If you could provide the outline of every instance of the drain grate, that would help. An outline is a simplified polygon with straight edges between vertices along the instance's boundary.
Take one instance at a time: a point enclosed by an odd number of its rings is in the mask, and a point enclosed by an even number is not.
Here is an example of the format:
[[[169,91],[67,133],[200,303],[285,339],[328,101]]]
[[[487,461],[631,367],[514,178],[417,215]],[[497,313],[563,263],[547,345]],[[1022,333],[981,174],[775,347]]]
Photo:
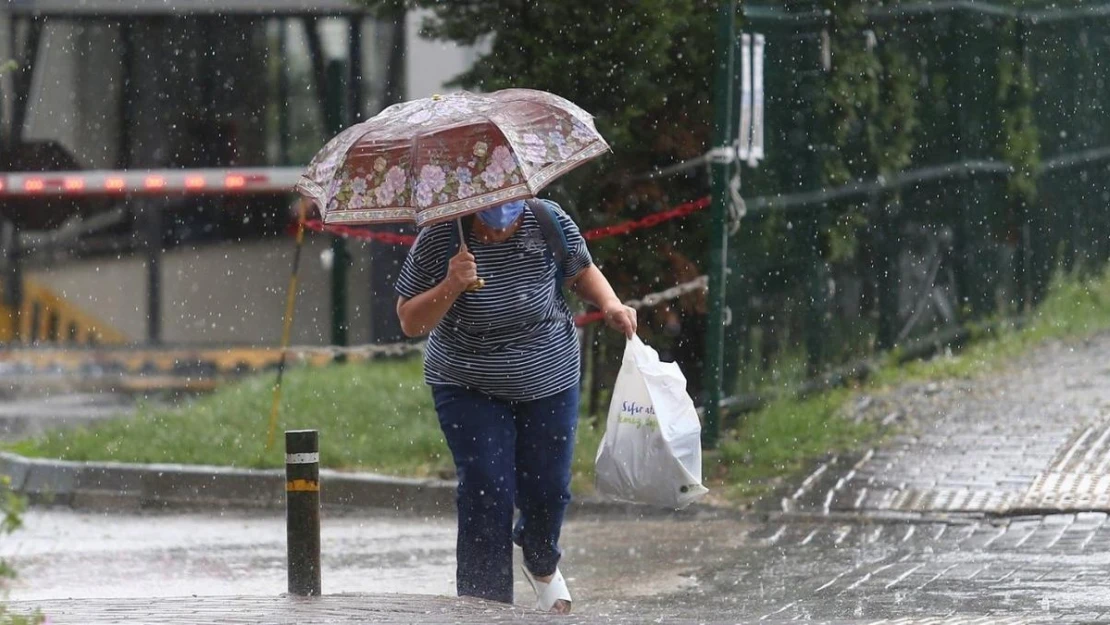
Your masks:
[[[1018,499],[1018,494],[1013,492],[941,488],[931,489],[908,489],[900,491],[888,502],[888,509],[915,512],[977,512],[1000,513],[1009,509]]]
[[[1078,432],[1058,454],[1049,469],[1048,473],[1066,473],[1104,475],[1110,472],[1110,421],[1096,426],[1089,426]]]
[[[1078,511],[1110,511],[1110,422],[1084,427],[1061,449],[1047,471],[1038,476],[1017,505],[1017,509],[1067,512]]]
[[[1020,510],[1035,510],[1064,512],[1085,511],[1110,511],[1110,475],[1105,474],[1099,475],[1088,473],[1065,473],[1051,472],[1039,476],[1030,489],[1016,506]]]
[[[867,625],[1025,625],[1030,622],[1022,618],[1011,618],[991,616],[992,617],[967,617],[917,618],[904,618],[893,620],[885,620],[874,622]]]

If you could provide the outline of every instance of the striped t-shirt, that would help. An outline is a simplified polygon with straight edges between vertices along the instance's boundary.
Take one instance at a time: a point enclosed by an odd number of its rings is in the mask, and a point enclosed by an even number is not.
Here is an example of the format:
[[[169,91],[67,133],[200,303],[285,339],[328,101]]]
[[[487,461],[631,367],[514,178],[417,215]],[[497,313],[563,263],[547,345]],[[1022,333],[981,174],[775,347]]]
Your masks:
[[[527,207],[519,228],[507,241],[496,243],[481,243],[468,231],[466,244],[476,260],[478,275],[486,281],[483,289],[462,294],[430,335],[424,354],[425,381],[431,385],[453,385],[471,388],[508,401],[528,401],[553,395],[579,384],[579,352],[571,312],[556,282],[556,272],[540,224]],[[425,228],[419,235],[402,268],[395,290],[403,297],[412,298],[436,286],[445,277],[449,258],[457,253],[457,225],[454,221]],[[575,277],[593,263],[584,239],[573,220],[553,202],[546,202],[565,233],[568,250],[561,269],[565,278]]]

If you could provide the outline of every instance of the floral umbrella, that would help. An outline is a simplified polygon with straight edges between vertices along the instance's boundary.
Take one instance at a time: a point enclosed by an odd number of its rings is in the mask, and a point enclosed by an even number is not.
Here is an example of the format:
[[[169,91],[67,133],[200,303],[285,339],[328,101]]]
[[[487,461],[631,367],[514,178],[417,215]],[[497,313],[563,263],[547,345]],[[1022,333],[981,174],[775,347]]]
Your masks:
[[[557,177],[606,152],[610,148],[594,127],[592,116],[562,97],[536,90],[512,89],[486,94],[458,93],[415,100],[388,107],[375,117],[351,127],[332,139],[313,159],[296,188],[316,204],[325,223],[367,224],[410,221],[421,227],[461,217],[504,202],[532,197]]]

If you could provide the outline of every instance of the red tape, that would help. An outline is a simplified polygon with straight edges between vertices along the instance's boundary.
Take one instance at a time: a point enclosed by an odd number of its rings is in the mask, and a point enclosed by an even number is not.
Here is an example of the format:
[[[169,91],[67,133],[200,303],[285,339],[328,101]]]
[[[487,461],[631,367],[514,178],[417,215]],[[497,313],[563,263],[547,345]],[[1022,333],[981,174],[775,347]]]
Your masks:
[[[583,233],[583,237],[588,241],[628,234],[634,231],[652,227],[671,220],[683,217],[704,209],[709,206],[711,201],[709,197],[704,197],[697,200],[680,205],[674,208],[647,216],[639,220],[625,222],[590,230]]]
[[[346,238],[374,241],[392,245],[405,246],[412,246],[415,242],[415,236],[386,232],[375,231],[354,227],[335,224],[326,226],[320,219],[305,220],[304,227],[315,232],[324,232]]]
[[[574,318],[574,322],[577,327],[582,327],[597,322],[602,321],[605,317],[603,312],[599,311],[594,311],[594,312],[578,314]]]
[[[588,241],[629,234],[634,231],[653,227],[668,221],[684,217],[708,207],[711,201],[709,197],[704,197],[697,200],[680,205],[668,210],[653,214],[640,219],[602,227],[583,232],[583,237]],[[375,241],[386,244],[402,246],[412,246],[417,238],[409,235],[375,231],[362,228],[340,225],[326,225],[319,219],[305,221],[305,228],[317,232],[322,232],[352,239]]]

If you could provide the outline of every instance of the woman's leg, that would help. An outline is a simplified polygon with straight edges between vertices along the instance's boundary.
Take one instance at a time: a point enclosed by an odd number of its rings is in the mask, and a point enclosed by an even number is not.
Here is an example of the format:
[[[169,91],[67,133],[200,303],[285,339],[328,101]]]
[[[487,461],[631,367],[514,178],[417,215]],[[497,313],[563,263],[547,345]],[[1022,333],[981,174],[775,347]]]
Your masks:
[[[439,386],[432,390],[442,430],[453,456],[459,481],[457,496],[458,521],[457,558],[457,590],[459,595],[472,596],[508,603],[513,602],[512,549],[511,536],[515,485],[513,448],[516,435],[512,412],[508,404],[481,393],[459,387]]]
[[[517,440],[516,449],[516,503],[521,512],[514,534],[514,541],[522,547],[526,566],[534,576],[545,577],[553,574],[561,556],[558,543],[565,511],[571,499],[570,488],[571,467],[578,416],[579,389],[577,385],[571,389],[547,398],[515,404]]]

